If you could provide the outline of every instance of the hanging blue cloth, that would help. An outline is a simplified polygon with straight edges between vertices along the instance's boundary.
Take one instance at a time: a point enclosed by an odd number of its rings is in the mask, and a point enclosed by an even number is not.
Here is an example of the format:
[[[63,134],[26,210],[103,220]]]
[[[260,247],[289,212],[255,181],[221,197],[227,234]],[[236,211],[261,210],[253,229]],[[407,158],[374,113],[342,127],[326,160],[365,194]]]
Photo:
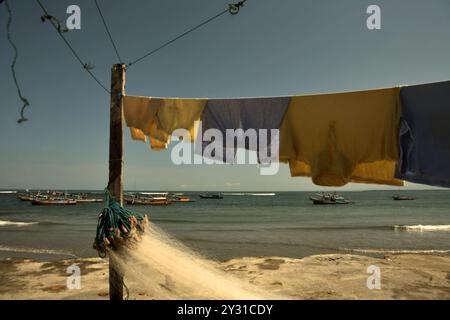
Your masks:
[[[202,120],[202,128],[203,134],[210,129],[216,129],[220,131],[222,135],[223,152],[222,157],[213,154],[213,158],[230,164],[234,161],[236,153],[236,147],[229,148],[233,155],[232,160],[226,157],[227,146],[226,135],[226,130],[230,129],[234,130],[241,129],[245,132],[250,129],[254,129],[257,134],[256,144],[250,144],[247,138],[243,140],[245,144],[243,147],[248,150],[256,151],[258,155],[258,162],[268,163],[267,159],[273,156],[271,150],[272,140],[276,138],[271,135],[271,129],[279,129],[285,113],[290,102],[291,97],[279,97],[275,98],[257,98],[235,99],[212,99],[208,101],[203,113]],[[259,129],[267,129],[266,140],[259,133]],[[203,140],[203,151],[210,142]],[[233,146],[237,146],[236,142],[237,138],[234,142]],[[239,134],[238,137],[243,138]]]
[[[405,87],[401,88],[400,97],[402,105],[401,124],[399,136],[400,150],[400,159],[397,167],[396,178],[416,183],[444,187],[450,187],[450,81]]]

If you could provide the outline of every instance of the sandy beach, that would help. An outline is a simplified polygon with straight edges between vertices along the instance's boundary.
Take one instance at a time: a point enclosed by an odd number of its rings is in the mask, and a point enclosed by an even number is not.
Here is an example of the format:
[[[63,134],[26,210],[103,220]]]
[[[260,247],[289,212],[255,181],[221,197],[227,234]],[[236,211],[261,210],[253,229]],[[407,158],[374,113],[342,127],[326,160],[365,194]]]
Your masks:
[[[231,274],[268,292],[277,294],[288,299],[450,299],[450,257],[446,256],[410,254],[390,255],[380,259],[371,257],[356,255],[333,254],[331,255],[319,255],[298,259],[275,257],[251,257],[235,259],[219,263],[218,267],[227,273]],[[108,261],[97,258],[73,259],[56,262],[38,262],[27,259],[4,259],[0,261],[0,299],[108,299]],[[131,282],[127,282],[132,300],[153,299],[160,299],[164,297],[164,291],[172,291],[171,284],[156,277],[151,292],[139,289]],[[67,267],[75,263],[81,268],[81,289],[68,290],[66,285],[67,277]],[[377,265],[381,271],[381,290],[369,290],[366,284],[368,276],[367,267],[371,265]]]

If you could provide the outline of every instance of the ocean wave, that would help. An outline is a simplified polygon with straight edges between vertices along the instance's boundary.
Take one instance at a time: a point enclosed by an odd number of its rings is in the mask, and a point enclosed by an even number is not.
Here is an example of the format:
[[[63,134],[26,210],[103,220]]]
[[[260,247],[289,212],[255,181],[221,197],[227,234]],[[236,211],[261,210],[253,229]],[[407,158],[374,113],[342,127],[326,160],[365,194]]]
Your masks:
[[[290,226],[276,227],[266,228],[266,230],[309,230],[313,231],[318,230],[322,230],[326,231],[337,230],[337,231],[342,230],[395,230],[417,232],[450,232],[450,225],[386,225],[370,225],[352,226],[348,226],[344,225],[342,226]]]
[[[382,254],[445,254],[450,253],[450,250],[428,249],[423,250],[419,249],[415,250],[403,249],[405,250],[397,249],[355,249],[343,248],[339,248],[339,250],[344,251],[355,253]]]
[[[302,243],[285,241],[272,241],[268,240],[264,241],[250,240],[229,240],[221,239],[217,240],[213,239],[201,238],[189,236],[181,236],[177,238],[182,241],[190,242],[195,243],[195,242],[199,243],[203,243],[226,244],[239,245],[237,246],[245,245],[268,246],[276,246],[274,245],[301,248],[299,247],[306,248],[323,249],[323,248],[316,246],[306,244]]]
[[[58,255],[68,256],[73,257],[77,257],[76,255],[71,252],[67,251],[60,250],[46,249],[35,248],[17,247],[6,246],[0,245],[0,251],[8,252],[25,253],[41,254]]]
[[[35,225],[39,223],[37,222],[20,222],[8,221],[4,221],[0,220],[0,227],[5,226],[13,226],[22,227],[26,226]]]
[[[409,231],[416,232],[426,232],[441,231],[441,232],[445,231],[450,232],[450,225],[396,225],[393,227],[397,230]]]
[[[378,230],[389,230],[393,228],[389,226],[284,226],[282,227],[274,227],[264,228],[263,230],[267,231],[274,230],[296,230],[315,231],[319,231],[324,230],[322,231],[341,230],[367,230],[371,229]]]

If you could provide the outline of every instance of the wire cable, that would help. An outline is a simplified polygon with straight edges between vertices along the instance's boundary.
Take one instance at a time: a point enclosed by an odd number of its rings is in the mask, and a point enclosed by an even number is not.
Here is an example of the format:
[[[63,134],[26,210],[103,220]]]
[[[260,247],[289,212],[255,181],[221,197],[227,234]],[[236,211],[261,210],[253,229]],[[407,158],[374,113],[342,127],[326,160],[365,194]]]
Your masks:
[[[21,89],[19,84],[17,78],[15,67],[18,57],[18,51],[17,47],[13,41],[11,35],[12,13],[8,0],[4,0],[8,13],[8,18],[6,26],[7,34],[7,39],[13,49],[14,53],[13,60],[11,64],[11,69],[13,78],[18,94],[20,100],[22,101],[23,105],[20,111],[20,117],[17,121],[19,124],[28,120],[24,115],[25,108],[30,105],[29,101],[22,95]]]
[[[102,21],[108,35],[112,45],[115,51],[117,57],[120,63],[122,63],[122,60],[120,56],[116,45],[114,41],[110,31],[103,15],[100,7],[97,1],[98,0],[94,0],[96,6]]]
[[[228,8],[206,20],[192,28],[188,30],[176,37],[166,42],[160,46],[144,55],[128,63],[126,67],[129,67],[156,53],[157,52],[194,31],[209,23],[227,13],[234,15],[238,13],[240,8],[244,6],[244,5],[247,0],[243,0],[235,4],[230,4]]]
[[[60,27],[55,23],[54,19],[50,19],[49,17],[51,17],[48,12],[43,5],[40,0],[36,0],[36,1],[41,8],[45,15],[42,17],[50,21],[53,27],[60,37],[63,40],[74,56],[93,79],[108,93],[110,93],[110,92],[91,71],[92,67],[89,63],[84,63],[80,57],[74,49],[69,42],[64,36],[61,31]]]

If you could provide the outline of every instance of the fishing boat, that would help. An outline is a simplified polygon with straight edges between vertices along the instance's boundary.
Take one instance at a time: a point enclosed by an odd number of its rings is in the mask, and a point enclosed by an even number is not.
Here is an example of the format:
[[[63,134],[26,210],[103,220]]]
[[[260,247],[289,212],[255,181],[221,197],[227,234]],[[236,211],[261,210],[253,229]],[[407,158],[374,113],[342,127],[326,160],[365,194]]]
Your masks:
[[[41,192],[39,191],[35,193],[31,193],[29,192],[24,194],[24,193],[17,194],[17,198],[22,201],[31,201],[35,199],[48,199],[49,197],[49,195],[45,194],[41,194]]]
[[[167,196],[168,192],[139,192],[140,194],[145,195],[151,196],[154,197],[163,197]]]
[[[191,202],[196,202],[190,198],[186,196],[176,196],[170,200],[173,202],[180,202],[184,203]]]
[[[24,201],[31,201],[35,198],[31,195],[26,195],[20,194],[17,196],[19,200]]]
[[[412,196],[400,195],[395,195],[394,197],[393,195],[393,200],[401,201],[404,200],[415,200],[416,198]]]
[[[167,197],[155,197],[151,198],[130,198],[126,199],[126,203],[129,205],[168,205],[172,204],[172,200],[165,198]]]
[[[73,199],[36,199],[38,198],[31,200],[33,206],[34,205],[76,205],[77,203],[77,201]]]
[[[200,198],[205,199],[223,199],[223,196],[220,194],[206,194],[208,195],[203,194],[198,196],[200,196]]]
[[[343,197],[336,194],[317,194],[317,195],[313,197],[313,196],[310,197],[310,201],[311,199],[315,205],[330,205],[345,204],[349,204],[350,202]]]

